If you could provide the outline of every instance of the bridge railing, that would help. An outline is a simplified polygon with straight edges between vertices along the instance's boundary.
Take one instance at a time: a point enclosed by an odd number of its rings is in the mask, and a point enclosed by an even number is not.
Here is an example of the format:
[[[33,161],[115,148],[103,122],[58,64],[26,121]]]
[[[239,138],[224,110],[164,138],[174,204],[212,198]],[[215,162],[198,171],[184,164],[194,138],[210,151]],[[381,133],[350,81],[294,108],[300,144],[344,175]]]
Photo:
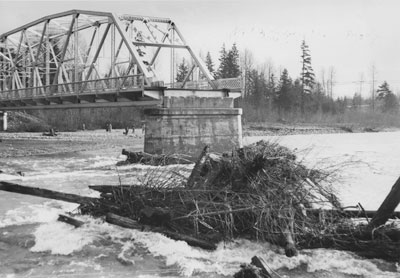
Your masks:
[[[137,75],[133,75],[118,77],[106,78],[93,80],[64,83],[60,84],[36,87],[32,87],[9,90],[0,90],[0,100],[12,100],[31,99],[51,97],[73,96],[82,95],[89,95],[112,93],[133,89],[144,90],[144,77],[142,73]]]
[[[174,88],[186,89],[203,90],[211,90],[214,88],[208,83],[209,82],[205,80],[203,81],[189,81],[185,83],[181,82],[176,82],[172,84],[167,84],[167,87]],[[228,89],[234,91],[241,91],[242,89],[242,81],[240,77],[238,78],[233,78],[217,79],[212,81],[217,89]]]

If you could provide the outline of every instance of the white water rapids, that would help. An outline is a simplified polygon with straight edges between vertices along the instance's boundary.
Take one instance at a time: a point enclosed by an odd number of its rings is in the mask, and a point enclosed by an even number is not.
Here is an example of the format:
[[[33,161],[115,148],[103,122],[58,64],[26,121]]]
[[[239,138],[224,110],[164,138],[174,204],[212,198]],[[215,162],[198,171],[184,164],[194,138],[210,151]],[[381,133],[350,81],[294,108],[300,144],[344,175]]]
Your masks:
[[[4,192],[0,192],[0,277],[183,277],[187,276],[206,277],[227,277],[238,271],[241,263],[249,263],[252,256],[257,255],[263,258],[267,265],[283,277],[400,277],[399,269],[396,263],[361,258],[350,252],[323,249],[302,250],[297,257],[287,258],[281,249],[267,244],[243,240],[219,245],[217,250],[211,252],[192,247],[183,242],[175,241],[158,234],[125,229],[113,226],[88,216],[80,216],[79,219],[87,223],[78,229],[57,221],[58,214],[74,210],[76,205],[62,202]],[[296,135],[281,137],[245,137],[246,144],[267,138],[296,150],[298,157],[311,167],[325,168],[334,165],[340,168],[340,178],[335,186],[344,205],[355,205],[359,202],[367,209],[377,209],[400,174],[400,132],[381,133],[308,135]],[[92,152],[77,153],[65,155],[34,156],[2,159],[0,163],[0,179],[22,184],[89,196],[98,196],[87,187],[96,184],[130,184],[146,178],[146,172],[155,168],[148,166],[115,166],[116,162],[126,158],[117,152],[113,155],[99,155]],[[15,171],[23,171],[24,176],[17,175]]]

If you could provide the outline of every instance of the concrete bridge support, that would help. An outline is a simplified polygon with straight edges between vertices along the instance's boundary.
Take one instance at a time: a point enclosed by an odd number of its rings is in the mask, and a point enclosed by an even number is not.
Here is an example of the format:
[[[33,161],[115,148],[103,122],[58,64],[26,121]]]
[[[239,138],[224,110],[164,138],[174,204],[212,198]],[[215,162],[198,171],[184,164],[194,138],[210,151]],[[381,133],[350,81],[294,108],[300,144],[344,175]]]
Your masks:
[[[8,120],[7,112],[3,111],[0,111],[0,130],[2,131],[6,131],[8,127],[8,123],[7,118]]]
[[[215,152],[226,152],[238,147],[242,147],[242,130],[241,119],[242,109],[238,108],[233,108],[233,98],[197,97],[165,97],[163,103],[163,108],[146,109],[144,112],[146,122],[144,151],[148,153],[159,154],[179,153],[197,157],[205,145],[210,145],[210,149]]]

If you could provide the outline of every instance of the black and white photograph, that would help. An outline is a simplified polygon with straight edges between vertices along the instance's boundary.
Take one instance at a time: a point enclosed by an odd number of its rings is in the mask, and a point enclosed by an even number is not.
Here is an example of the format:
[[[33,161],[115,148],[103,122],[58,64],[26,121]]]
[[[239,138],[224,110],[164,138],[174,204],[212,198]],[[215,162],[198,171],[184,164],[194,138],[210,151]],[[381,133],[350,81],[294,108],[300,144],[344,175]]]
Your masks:
[[[393,0],[147,0],[116,1],[94,0],[13,0],[0,0],[0,278],[112,278],[127,277],[150,278],[194,277],[205,278],[400,278],[400,104],[400,2]]]

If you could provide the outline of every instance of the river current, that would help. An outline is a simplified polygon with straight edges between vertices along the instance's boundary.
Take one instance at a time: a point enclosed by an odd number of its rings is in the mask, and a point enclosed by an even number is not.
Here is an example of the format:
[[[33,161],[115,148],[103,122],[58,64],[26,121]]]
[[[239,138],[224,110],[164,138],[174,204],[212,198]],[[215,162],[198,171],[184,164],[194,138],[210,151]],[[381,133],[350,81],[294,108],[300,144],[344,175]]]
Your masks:
[[[88,216],[77,216],[87,224],[78,229],[57,220],[59,214],[76,210],[76,205],[68,203],[0,191],[0,277],[198,277],[229,277],[239,270],[240,264],[249,263],[252,256],[257,255],[262,257],[268,267],[280,275],[275,277],[400,277],[398,264],[375,259],[364,259],[350,252],[324,249],[302,250],[297,257],[287,258],[282,249],[268,244],[241,240],[230,243],[221,243],[216,251],[206,251],[189,246],[184,242],[172,240],[156,233],[144,232],[117,227]],[[338,169],[337,182],[335,186],[344,205],[356,205],[359,201],[367,209],[377,209],[399,175],[400,155],[400,132],[381,133],[308,135],[296,135],[279,137],[245,137],[246,144],[263,139],[276,141],[295,150],[298,157],[311,167]],[[0,162],[0,180],[88,196],[97,196],[97,193],[88,189],[88,185],[114,184],[132,184],[145,182],[149,171],[158,171],[157,167],[134,165],[116,167],[116,162],[126,159],[118,152],[100,154],[92,150],[70,154],[3,158]],[[180,170],[190,174],[192,165]]]

